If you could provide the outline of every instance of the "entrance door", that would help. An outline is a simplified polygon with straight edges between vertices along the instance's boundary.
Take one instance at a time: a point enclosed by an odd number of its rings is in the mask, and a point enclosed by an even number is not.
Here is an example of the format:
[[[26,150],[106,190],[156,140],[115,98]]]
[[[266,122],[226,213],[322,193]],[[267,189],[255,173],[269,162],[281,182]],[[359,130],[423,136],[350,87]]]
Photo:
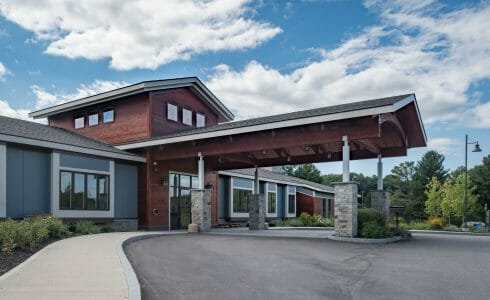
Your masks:
[[[170,189],[169,193],[170,203],[171,230],[186,229],[191,222],[191,199],[190,190],[198,187],[198,177],[184,174],[170,173]]]

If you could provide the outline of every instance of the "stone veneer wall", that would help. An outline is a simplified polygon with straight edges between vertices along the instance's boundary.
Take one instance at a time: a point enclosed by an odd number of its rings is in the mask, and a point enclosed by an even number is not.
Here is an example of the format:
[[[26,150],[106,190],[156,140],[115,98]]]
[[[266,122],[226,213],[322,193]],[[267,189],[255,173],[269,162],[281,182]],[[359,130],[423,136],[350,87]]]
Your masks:
[[[358,228],[357,215],[358,204],[357,200],[358,188],[358,184],[354,182],[343,182],[341,183],[335,183],[335,201],[334,199],[335,229],[336,235],[340,237],[356,237]]]
[[[210,231],[211,227],[211,189],[197,190],[191,190],[191,199],[192,207],[191,205],[192,222],[189,226],[188,231],[191,232],[205,232]]]
[[[388,221],[390,210],[390,193],[386,191],[380,190],[376,190],[378,191],[372,191],[371,194],[371,208],[375,209],[375,210],[384,214]]]
[[[253,194],[249,199],[248,203],[249,215],[249,230],[261,230],[266,229],[265,220],[265,194],[259,194],[261,195]]]

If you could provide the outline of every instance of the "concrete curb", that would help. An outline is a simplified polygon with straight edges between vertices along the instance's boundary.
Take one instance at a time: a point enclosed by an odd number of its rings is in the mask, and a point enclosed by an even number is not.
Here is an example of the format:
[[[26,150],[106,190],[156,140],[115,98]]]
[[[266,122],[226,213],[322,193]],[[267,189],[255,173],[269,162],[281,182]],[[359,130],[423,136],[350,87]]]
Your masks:
[[[24,261],[12,269],[0,276],[0,282],[7,279],[8,278],[21,270],[22,268],[33,260],[34,260],[42,253],[48,249],[61,242],[65,240],[66,239],[62,239],[48,245],[35,253],[28,258]]]
[[[128,244],[134,242],[142,240],[164,236],[181,234],[185,234],[186,232],[157,232],[153,233],[147,233],[131,237],[121,240],[120,244],[117,250],[118,255],[125,274],[126,280],[128,287],[128,300],[141,300],[141,287],[135,272],[124,251],[124,247]]]
[[[328,236],[327,239],[344,242],[356,243],[365,244],[385,244],[395,242],[402,240],[402,236],[395,236],[390,238],[376,239],[359,238],[341,237],[334,236],[332,235],[333,236]]]
[[[447,231],[431,230],[417,230],[411,229],[410,232],[420,234],[432,234],[451,235],[460,235],[465,236],[463,235],[472,236],[485,236],[490,237],[490,233],[486,233],[466,232]]]
[[[326,230],[333,231],[334,229],[334,227],[270,227],[267,229],[272,230]]]

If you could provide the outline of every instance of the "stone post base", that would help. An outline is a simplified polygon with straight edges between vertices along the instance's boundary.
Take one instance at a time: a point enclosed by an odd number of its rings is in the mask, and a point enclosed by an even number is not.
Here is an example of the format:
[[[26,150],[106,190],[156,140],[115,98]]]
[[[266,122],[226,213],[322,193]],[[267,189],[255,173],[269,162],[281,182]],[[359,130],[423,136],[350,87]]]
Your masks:
[[[375,209],[375,210],[384,214],[388,220],[390,212],[390,193],[386,191],[380,190],[376,190],[378,191],[371,191],[371,208]]]
[[[358,204],[357,200],[358,188],[358,184],[354,182],[343,182],[339,183],[334,183],[335,187],[334,212],[335,220],[335,232],[338,237],[356,237],[358,228],[357,215]]]
[[[266,229],[265,218],[265,194],[256,195],[258,194],[252,194],[248,201],[249,219],[249,230],[261,230]]]
[[[191,190],[191,205],[192,223],[188,227],[188,232],[206,232],[210,231],[211,227],[211,190],[207,189],[201,190],[195,189],[197,190]]]

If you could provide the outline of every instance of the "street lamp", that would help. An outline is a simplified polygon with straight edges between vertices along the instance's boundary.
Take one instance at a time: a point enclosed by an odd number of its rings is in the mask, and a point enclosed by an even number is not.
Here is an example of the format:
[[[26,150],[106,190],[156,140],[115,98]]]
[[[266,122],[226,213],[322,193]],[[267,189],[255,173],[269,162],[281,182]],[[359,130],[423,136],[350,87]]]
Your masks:
[[[466,227],[466,219],[465,221],[467,202],[467,172],[467,164],[468,146],[469,144],[473,144],[475,145],[473,150],[471,151],[474,152],[480,152],[482,151],[478,142],[479,141],[473,142],[468,142],[468,136],[466,133],[465,138],[465,167],[464,188],[464,193],[463,214],[463,227]]]

